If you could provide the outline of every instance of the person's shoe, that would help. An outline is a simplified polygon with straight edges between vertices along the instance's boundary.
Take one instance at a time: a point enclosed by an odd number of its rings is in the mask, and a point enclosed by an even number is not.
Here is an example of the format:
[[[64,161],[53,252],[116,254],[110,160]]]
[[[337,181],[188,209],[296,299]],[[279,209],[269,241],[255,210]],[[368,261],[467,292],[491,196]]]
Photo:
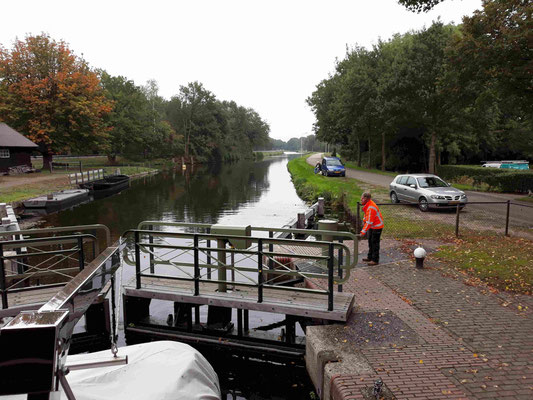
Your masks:
[[[370,261],[369,263],[368,261],[368,266],[372,266],[377,265],[380,263],[375,261]]]
[[[372,260],[368,258],[367,258],[363,258],[362,261],[364,262],[368,262]]]

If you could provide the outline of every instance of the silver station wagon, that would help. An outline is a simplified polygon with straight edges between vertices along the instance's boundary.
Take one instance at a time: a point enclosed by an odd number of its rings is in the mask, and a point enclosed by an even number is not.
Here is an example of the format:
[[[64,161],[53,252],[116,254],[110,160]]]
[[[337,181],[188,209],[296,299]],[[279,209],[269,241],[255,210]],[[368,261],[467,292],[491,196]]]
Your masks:
[[[393,203],[405,202],[418,204],[420,210],[425,212],[431,207],[437,208],[454,207],[458,205],[462,208],[467,204],[467,195],[462,191],[452,187],[447,183],[435,175],[427,174],[409,174],[407,175],[397,175],[390,185],[390,198]]]

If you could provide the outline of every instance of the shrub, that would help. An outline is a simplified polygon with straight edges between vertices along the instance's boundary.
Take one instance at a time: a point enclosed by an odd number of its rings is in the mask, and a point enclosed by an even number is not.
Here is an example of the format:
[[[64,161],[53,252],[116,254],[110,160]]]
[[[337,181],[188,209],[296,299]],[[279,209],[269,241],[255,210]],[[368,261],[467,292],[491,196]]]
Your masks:
[[[530,190],[533,190],[533,173],[523,172],[515,172],[513,171],[486,177],[485,182],[491,187],[506,192],[511,192],[526,193]]]
[[[488,184],[491,188],[506,192],[514,192],[525,193],[529,190],[533,190],[533,171],[529,170],[520,171],[518,170],[493,168],[486,168],[478,166],[445,165],[437,166],[437,174],[442,178],[446,180],[452,180],[456,182],[460,182],[470,178],[474,185]]]

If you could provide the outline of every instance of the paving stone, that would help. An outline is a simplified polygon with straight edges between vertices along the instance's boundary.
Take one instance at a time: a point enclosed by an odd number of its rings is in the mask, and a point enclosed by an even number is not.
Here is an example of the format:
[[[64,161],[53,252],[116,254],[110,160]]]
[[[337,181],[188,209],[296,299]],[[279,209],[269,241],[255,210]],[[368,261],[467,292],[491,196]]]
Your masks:
[[[493,293],[485,288],[465,285],[463,276],[434,261],[427,263],[427,268],[418,271],[411,260],[370,267],[357,268],[344,286],[344,291],[354,293],[357,310],[352,316],[352,325],[348,325],[347,331],[372,333],[372,328],[386,328],[381,321],[375,322],[375,316],[382,314],[400,328],[384,331],[392,335],[387,339],[377,336],[377,340],[362,341],[346,336],[347,340],[355,342],[375,374],[337,376],[331,380],[331,399],[362,399],[378,376],[397,399],[510,399],[533,398],[533,301],[530,296],[516,296],[503,293]],[[402,260],[400,256],[389,255],[387,259]],[[367,326],[371,319],[372,327]]]

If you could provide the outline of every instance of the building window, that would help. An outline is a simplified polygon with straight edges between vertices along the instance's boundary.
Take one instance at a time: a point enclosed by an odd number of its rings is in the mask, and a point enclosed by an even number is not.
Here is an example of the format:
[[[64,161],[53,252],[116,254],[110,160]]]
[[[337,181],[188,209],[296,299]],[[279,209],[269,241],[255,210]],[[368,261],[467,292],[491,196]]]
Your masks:
[[[10,158],[10,154],[9,149],[0,149],[0,158]]]

